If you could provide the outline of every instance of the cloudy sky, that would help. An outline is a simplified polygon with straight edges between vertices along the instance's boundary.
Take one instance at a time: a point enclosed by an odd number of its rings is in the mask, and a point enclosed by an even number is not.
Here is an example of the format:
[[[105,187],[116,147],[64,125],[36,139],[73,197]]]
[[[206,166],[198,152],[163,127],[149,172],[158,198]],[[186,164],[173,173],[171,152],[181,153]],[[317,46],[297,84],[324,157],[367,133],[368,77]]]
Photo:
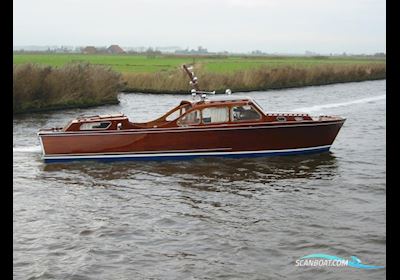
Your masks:
[[[136,47],[178,46],[184,48],[206,47],[210,51],[220,51],[247,52],[258,49],[267,52],[294,53],[303,53],[307,50],[322,53],[365,53],[386,52],[386,0],[194,0],[36,0],[14,0],[13,25],[14,46],[29,45],[57,45],[80,46],[86,45],[105,46],[112,44]]]

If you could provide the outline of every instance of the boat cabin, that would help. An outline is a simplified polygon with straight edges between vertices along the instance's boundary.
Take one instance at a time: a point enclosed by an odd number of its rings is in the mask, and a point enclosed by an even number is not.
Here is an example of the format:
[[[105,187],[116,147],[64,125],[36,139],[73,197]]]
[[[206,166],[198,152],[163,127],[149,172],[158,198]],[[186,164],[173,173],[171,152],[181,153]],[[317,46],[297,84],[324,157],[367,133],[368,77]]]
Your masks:
[[[224,96],[221,98],[208,98],[200,100],[185,100],[175,107],[159,118],[152,121],[141,123],[130,122],[127,116],[122,114],[108,115],[84,116],[73,120],[63,128],[57,128],[52,130],[73,131],[99,131],[109,130],[142,129],[165,128],[197,126],[200,127],[214,125],[225,125],[267,122],[279,122],[302,121],[313,120],[308,114],[291,113],[283,114],[266,114],[258,103],[251,98],[245,97]]]

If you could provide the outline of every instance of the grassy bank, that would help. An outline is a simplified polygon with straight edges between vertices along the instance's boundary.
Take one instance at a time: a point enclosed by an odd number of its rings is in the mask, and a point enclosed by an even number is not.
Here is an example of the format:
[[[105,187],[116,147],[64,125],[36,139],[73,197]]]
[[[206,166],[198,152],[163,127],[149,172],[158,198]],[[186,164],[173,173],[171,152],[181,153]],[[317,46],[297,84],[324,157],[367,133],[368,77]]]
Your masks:
[[[35,112],[78,107],[86,107],[107,104],[114,104],[118,103],[117,93],[121,88],[121,79],[120,74],[115,72],[108,68],[101,66],[90,65],[86,63],[72,63],[59,68],[55,68],[50,66],[44,66],[33,64],[28,64],[14,65],[13,70],[13,114]]]
[[[190,89],[187,76],[181,68],[181,64],[193,64],[200,88],[209,91],[215,90],[222,93],[227,88],[237,91],[250,91],[276,89],[381,79],[386,79],[386,58],[362,57],[296,57],[210,56],[184,56],[166,55],[160,56],[126,55],[32,54],[14,54],[14,72],[13,105],[14,113],[18,113],[77,107],[83,107],[117,103],[117,90],[129,92],[168,93],[189,93]]]

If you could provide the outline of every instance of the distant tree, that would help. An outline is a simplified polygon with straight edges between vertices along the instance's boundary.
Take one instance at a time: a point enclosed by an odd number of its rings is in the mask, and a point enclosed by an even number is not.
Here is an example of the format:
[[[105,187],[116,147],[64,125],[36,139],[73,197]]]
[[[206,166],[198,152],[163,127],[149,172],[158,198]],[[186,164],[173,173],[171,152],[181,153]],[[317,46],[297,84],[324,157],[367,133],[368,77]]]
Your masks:
[[[161,51],[156,50],[152,50],[154,49],[150,47],[145,51],[145,53],[147,56],[148,57],[153,58],[157,55],[161,55],[162,54]]]
[[[386,54],[382,52],[377,52],[379,53],[375,53],[374,56],[377,57],[385,57],[386,55]]]
[[[253,55],[263,55],[264,53],[260,50],[254,50],[250,53]]]

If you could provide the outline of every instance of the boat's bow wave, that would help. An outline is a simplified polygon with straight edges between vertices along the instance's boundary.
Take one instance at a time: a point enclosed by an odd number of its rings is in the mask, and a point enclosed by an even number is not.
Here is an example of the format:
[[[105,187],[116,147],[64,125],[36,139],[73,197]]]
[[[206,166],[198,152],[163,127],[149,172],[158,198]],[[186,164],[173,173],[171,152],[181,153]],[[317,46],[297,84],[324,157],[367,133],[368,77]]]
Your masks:
[[[19,146],[17,147],[13,147],[13,153],[40,153],[41,151],[41,147],[39,146]]]

